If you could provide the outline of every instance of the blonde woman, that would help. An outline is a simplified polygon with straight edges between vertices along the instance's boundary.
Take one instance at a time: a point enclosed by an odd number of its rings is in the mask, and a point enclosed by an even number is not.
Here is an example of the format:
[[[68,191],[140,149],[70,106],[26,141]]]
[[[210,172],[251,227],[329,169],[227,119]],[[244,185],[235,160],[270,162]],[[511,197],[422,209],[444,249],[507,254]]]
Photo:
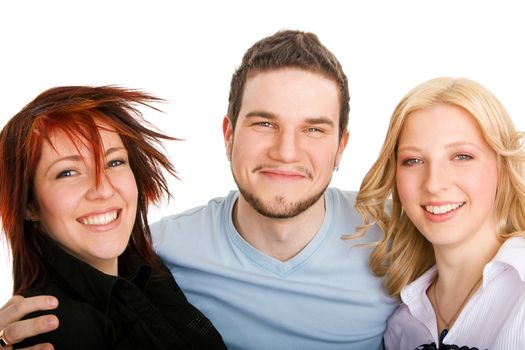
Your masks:
[[[356,206],[365,223],[361,229],[364,233],[371,224],[378,223],[386,234],[375,248],[370,259],[371,268],[379,276],[384,276],[385,285],[391,295],[401,297],[402,303],[389,320],[385,338],[386,349],[525,349],[525,184],[524,167],[525,163],[524,134],[516,131],[504,107],[486,88],[469,79],[437,78],[419,85],[406,95],[395,109],[378,159],[363,180]],[[392,208],[385,208],[392,198]]]

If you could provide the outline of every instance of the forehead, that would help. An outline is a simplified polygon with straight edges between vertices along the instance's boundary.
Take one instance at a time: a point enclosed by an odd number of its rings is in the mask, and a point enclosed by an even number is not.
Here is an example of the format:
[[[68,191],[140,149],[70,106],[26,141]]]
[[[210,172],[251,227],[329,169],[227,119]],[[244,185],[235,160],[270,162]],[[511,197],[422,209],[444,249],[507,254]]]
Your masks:
[[[321,114],[327,117],[339,118],[339,97],[336,83],[321,74],[295,68],[284,68],[282,69],[260,72],[248,78],[245,86],[241,108],[240,117],[255,110],[262,110],[279,116],[291,112],[312,117]]]
[[[408,141],[419,141],[430,142],[437,139],[444,139],[458,141],[467,141],[481,143],[486,143],[481,129],[477,121],[469,112],[462,108],[453,105],[443,104],[438,104],[431,107],[410,113],[406,118],[399,137],[399,144]]]
[[[58,129],[50,132],[47,139],[43,141],[42,152],[42,157],[49,156],[62,156],[66,155],[79,154],[84,157],[92,155],[95,150],[99,149],[99,146],[95,140],[84,136],[78,132],[68,132]],[[100,146],[104,152],[104,150],[115,147],[123,147],[122,141],[119,135],[112,129],[103,124],[98,124],[98,132],[100,136]]]

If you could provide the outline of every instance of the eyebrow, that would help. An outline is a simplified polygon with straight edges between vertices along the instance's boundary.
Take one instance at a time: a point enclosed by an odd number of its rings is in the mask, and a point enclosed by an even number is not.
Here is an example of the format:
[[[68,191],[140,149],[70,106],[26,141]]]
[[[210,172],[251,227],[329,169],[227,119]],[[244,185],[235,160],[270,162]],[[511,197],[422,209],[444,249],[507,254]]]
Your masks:
[[[247,113],[245,116],[247,119],[259,117],[267,119],[274,120],[279,119],[278,115],[275,114],[270,112],[260,111],[254,111]],[[325,124],[331,127],[335,126],[333,121],[330,118],[321,116],[319,117],[310,117],[305,119],[305,122],[309,124]]]
[[[78,155],[71,155],[62,157],[54,161],[48,166],[44,176],[47,176],[47,174],[52,167],[56,164],[65,161],[70,161],[77,162],[82,161],[83,157],[77,154]],[[121,150],[127,150],[123,147],[117,146],[119,147],[111,147],[107,149],[104,155],[106,157],[113,153],[117,152]]]
[[[461,146],[472,146],[476,148],[481,151],[483,150],[476,144],[471,142],[457,141],[459,142],[454,142],[446,145],[445,148],[449,149]],[[397,152],[404,151],[421,151],[421,149],[417,147],[413,146],[404,146],[406,147],[398,148]]]

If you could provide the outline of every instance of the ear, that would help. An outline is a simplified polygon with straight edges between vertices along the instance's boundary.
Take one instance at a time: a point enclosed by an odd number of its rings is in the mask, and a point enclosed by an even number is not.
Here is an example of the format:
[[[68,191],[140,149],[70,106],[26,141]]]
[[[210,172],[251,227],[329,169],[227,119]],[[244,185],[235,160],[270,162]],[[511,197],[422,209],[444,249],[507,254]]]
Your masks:
[[[30,204],[28,204],[28,206],[26,209],[25,214],[25,218],[26,220],[35,222],[40,220],[39,216],[36,209],[35,210],[34,205]]]
[[[339,143],[337,152],[334,166],[337,167],[338,167],[342,156],[348,142],[349,138],[349,133],[346,129],[339,142]]]
[[[229,161],[230,160],[233,143],[233,136],[234,132],[233,125],[230,120],[228,116],[226,115],[223,120],[223,122],[222,126],[225,145],[227,157]]]

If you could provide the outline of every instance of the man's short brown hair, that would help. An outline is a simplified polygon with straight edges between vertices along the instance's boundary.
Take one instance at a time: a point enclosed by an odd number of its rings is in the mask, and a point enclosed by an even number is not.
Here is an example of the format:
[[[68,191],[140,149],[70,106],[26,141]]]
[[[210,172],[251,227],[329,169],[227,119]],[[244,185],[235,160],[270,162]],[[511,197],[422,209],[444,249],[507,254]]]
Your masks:
[[[241,106],[246,81],[257,73],[284,68],[297,68],[320,74],[334,81],[338,87],[340,103],[339,138],[342,137],[347,128],[349,111],[349,95],[348,82],[341,65],[334,55],[321,43],[315,34],[306,32],[288,30],[284,30],[258,41],[245,53],[240,66],[233,75],[231,82],[229,98],[228,113],[232,126],[235,128],[236,123]]]

